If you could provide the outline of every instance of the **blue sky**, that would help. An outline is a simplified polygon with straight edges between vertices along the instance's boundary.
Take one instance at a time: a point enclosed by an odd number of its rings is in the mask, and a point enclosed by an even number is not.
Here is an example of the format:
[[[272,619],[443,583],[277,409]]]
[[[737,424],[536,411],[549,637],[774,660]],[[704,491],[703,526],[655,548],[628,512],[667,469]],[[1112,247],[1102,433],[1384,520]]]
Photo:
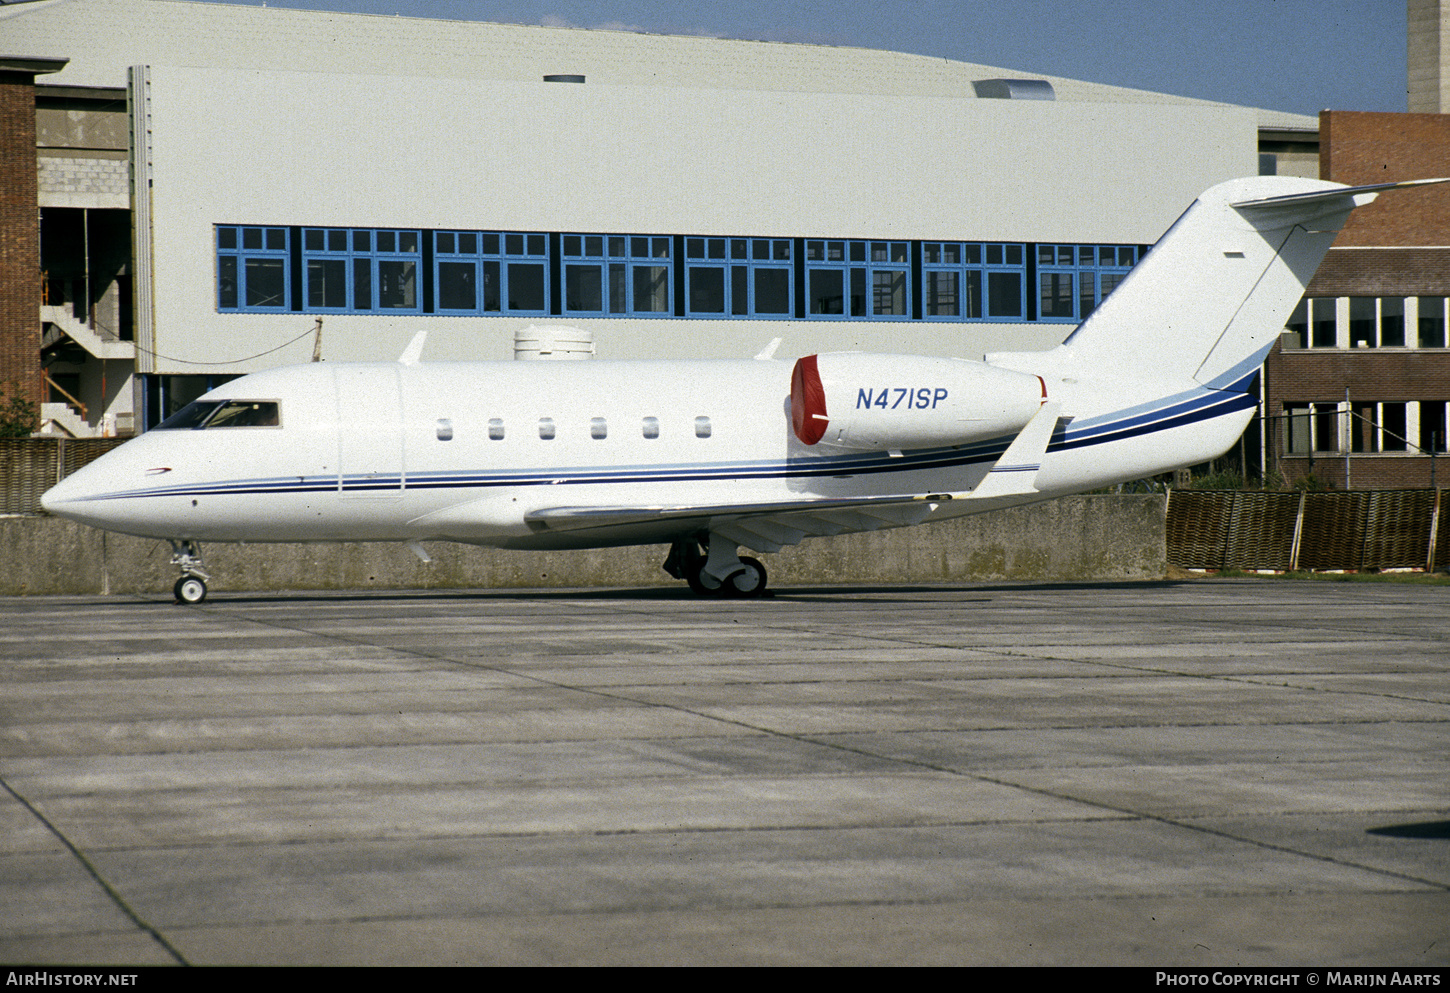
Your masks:
[[[1406,4],[1404,0],[1096,0],[1084,3],[1037,0],[536,0],[270,0],[272,6],[422,17],[576,26],[889,49],[1304,114],[1326,109],[1404,112],[1406,106]],[[261,0],[226,0],[258,5]]]

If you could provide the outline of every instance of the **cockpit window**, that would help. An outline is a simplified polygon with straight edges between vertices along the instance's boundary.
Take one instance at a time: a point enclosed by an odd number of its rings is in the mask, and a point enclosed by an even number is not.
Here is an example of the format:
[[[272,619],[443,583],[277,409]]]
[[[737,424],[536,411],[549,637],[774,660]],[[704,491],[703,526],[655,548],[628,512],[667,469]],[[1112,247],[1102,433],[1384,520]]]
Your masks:
[[[225,402],[202,426],[206,429],[233,427],[279,426],[278,402],[273,401],[242,401],[234,400]]]
[[[223,401],[194,401],[164,420],[156,426],[155,430],[174,429],[190,429],[199,428],[216,408],[222,405]]]
[[[280,424],[279,404],[275,401],[224,400],[202,401],[198,400],[188,405],[158,425],[156,429],[202,429],[244,427],[276,426]]]

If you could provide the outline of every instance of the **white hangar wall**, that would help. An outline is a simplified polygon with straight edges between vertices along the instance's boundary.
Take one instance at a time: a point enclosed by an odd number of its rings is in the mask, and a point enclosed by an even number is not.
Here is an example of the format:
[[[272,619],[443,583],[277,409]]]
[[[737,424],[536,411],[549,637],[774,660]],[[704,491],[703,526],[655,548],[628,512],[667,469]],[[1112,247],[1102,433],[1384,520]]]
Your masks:
[[[312,313],[218,313],[216,224],[760,237],[1151,244],[1208,185],[1257,171],[1257,118],[1254,110],[1214,105],[1109,104],[392,77],[152,66],[149,96],[153,337],[139,343],[157,355],[150,371],[172,374],[245,372],[310,358],[311,338],[245,362],[215,363],[269,351],[312,327]],[[549,320],[589,327],[606,358],[750,355],[773,336],[785,337],[780,356],[853,348],[972,356],[1002,348],[1045,348],[1061,340],[1072,325],[918,321],[548,318],[326,314],[323,353],[333,360],[393,359],[418,329],[430,331],[427,359],[505,358],[511,355],[514,329]]]

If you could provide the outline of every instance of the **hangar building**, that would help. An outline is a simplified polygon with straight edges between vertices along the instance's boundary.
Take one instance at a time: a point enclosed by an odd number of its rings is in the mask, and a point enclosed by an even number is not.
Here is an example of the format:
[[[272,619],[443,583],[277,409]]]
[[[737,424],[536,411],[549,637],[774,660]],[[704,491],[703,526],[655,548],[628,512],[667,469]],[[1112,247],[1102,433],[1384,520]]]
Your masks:
[[[0,113],[6,244],[0,263],[0,385],[46,402],[49,430],[77,434],[140,431],[224,378],[321,355],[328,360],[392,360],[424,329],[429,360],[508,358],[533,326],[579,328],[602,357],[749,357],[778,336],[781,357],[847,349],[966,356],[1055,346],[1092,310],[1201,190],[1226,179],[1263,172],[1319,174],[1317,119],[901,53],[837,47],[329,13],[164,0],[33,0],[0,8]]]

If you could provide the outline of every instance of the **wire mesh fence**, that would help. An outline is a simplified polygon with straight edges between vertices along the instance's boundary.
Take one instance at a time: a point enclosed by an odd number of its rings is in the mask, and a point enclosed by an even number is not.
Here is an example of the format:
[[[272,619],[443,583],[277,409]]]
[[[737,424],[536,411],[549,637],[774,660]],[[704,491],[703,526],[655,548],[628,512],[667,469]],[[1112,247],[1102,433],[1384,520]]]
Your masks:
[[[1443,489],[1327,492],[1170,491],[1167,509],[1167,552],[1169,563],[1184,568],[1290,571],[1321,570],[1445,569],[1450,558],[1450,540],[1442,508],[1448,503]]]
[[[63,478],[127,440],[122,438],[95,438],[73,439],[24,438],[20,439],[0,439],[0,514],[28,514],[41,512],[40,496]]]

